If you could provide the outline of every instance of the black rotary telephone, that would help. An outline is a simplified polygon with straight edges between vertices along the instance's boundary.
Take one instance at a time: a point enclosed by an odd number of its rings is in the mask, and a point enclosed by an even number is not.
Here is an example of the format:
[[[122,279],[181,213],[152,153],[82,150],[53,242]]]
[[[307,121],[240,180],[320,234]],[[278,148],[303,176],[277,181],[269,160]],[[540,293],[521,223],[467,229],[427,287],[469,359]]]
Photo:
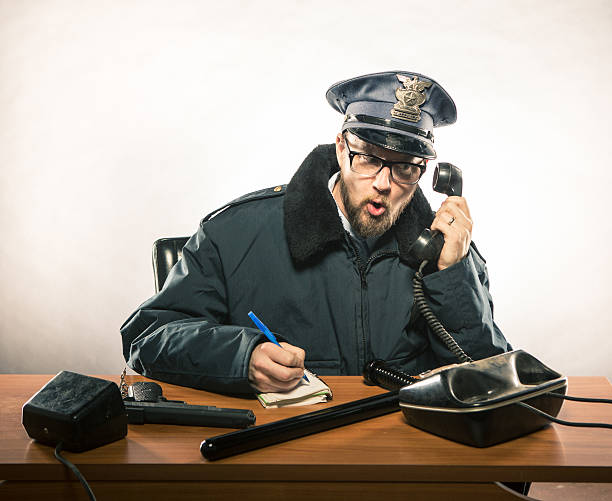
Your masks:
[[[459,363],[439,368],[417,376],[412,376],[396,371],[381,360],[372,361],[364,368],[364,378],[368,384],[376,384],[387,389],[399,391],[400,406],[409,424],[452,440],[479,447],[490,446],[537,430],[551,421],[566,425],[612,428],[609,423],[575,423],[556,419],[564,398],[582,401],[612,403],[610,400],[567,397],[567,378],[546,366],[527,352],[516,350],[475,361],[466,354],[435,316],[427,302],[423,284],[423,271],[428,263],[436,262],[444,244],[443,234],[426,228],[408,251],[421,263],[413,279],[415,306],[431,329],[455,356]],[[439,163],[434,172],[433,189],[448,196],[462,196],[462,174],[460,169],[449,163]]]
[[[434,191],[445,194],[448,196],[462,196],[462,173],[460,169],[452,164],[441,162],[435,168],[433,179],[433,187]],[[409,253],[413,256],[420,262],[426,261],[433,262],[439,255],[444,244],[443,234],[436,230],[425,229],[410,248]]]

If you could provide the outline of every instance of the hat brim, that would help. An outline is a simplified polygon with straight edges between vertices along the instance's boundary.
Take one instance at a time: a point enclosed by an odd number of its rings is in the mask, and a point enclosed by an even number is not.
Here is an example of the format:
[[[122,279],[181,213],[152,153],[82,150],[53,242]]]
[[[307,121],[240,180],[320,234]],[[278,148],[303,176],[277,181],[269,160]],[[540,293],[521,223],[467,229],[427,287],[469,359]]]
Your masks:
[[[405,134],[399,134],[396,132],[392,132],[380,126],[374,126],[370,124],[361,124],[352,123],[344,125],[343,130],[347,130],[364,141],[383,148],[418,157],[429,159],[435,159],[437,155],[431,143],[419,138],[415,135]]]

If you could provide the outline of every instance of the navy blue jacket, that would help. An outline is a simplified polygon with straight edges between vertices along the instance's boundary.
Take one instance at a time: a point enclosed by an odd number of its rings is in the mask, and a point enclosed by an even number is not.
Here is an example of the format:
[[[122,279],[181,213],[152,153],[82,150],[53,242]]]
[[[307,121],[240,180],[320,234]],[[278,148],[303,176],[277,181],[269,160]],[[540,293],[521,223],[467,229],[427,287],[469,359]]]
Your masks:
[[[252,309],[280,339],[306,350],[306,367],[320,375],[359,375],[367,362],[382,358],[398,369],[413,374],[457,361],[413,310],[412,278],[416,268],[407,251],[413,241],[433,220],[433,213],[419,188],[393,228],[379,239],[369,258],[361,255],[343,228],[327,184],[330,176],[339,169],[333,145],[322,145],[311,152],[288,185],[246,195],[204,219],[183,250],[183,256],[171,272],[162,290],[139,307],[121,327],[124,355],[129,366],[145,376],[176,384],[226,393],[253,393],[247,378],[249,361],[253,347],[267,339],[254,326],[247,315]],[[444,270],[427,274],[423,282],[434,312],[467,354],[476,360],[511,349],[494,321],[485,262],[473,245],[466,257],[460,262]]]

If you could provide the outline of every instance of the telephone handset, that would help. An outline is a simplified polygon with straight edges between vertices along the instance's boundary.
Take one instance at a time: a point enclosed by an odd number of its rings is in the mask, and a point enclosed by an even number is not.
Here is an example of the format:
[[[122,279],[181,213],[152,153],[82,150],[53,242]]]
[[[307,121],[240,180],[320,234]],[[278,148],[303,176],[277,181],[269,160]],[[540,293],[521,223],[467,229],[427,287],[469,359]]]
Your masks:
[[[462,173],[460,169],[452,164],[441,162],[436,166],[433,177],[433,187],[434,191],[445,194],[448,196],[462,196]],[[441,251],[444,244],[443,234],[436,230],[425,229],[413,244],[409,251],[411,255],[417,259],[419,263],[426,260],[429,262],[436,261]]]
[[[413,278],[413,287],[414,303],[418,312],[423,316],[432,330],[445,344],[452,353],[462,362],[472,362],[472,360],[456,342],[452,336],[437,319],[427,302],[423,282],[423,271],[427,263],[436,262],[444,244],[444,238],[441,232],[426,228],[412,245],[408,252],[421,263]],[[433,179],[433,188],[436,192],[443,193],[449,196],[462,196],[462,173],[460,169],[452,164],[440,162],[435,168]]]

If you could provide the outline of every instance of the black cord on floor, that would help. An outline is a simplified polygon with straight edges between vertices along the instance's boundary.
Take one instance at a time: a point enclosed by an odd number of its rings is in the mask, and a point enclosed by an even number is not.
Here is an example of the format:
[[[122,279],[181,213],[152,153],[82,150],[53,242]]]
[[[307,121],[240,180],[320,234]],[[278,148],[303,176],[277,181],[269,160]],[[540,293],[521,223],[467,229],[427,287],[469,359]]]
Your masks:
[[[63,443],[61,442],[57,444],[55,451],[55,457],[62,463],[72,471],[83,486],[86,491],[88,495],[90,500],[97,501],[94,494],[86,480],[76,466],[61,455]]]
[[[534,413],[539,415],[553,422],[564,425],[568,426],[583,427],[589,427],[608,428],[612,429],[612,424],[604,423],[597,423],[577,422],[565,421],[554,417],[542,411],[523,402],[517,402],[517,404],[529,410]]]

